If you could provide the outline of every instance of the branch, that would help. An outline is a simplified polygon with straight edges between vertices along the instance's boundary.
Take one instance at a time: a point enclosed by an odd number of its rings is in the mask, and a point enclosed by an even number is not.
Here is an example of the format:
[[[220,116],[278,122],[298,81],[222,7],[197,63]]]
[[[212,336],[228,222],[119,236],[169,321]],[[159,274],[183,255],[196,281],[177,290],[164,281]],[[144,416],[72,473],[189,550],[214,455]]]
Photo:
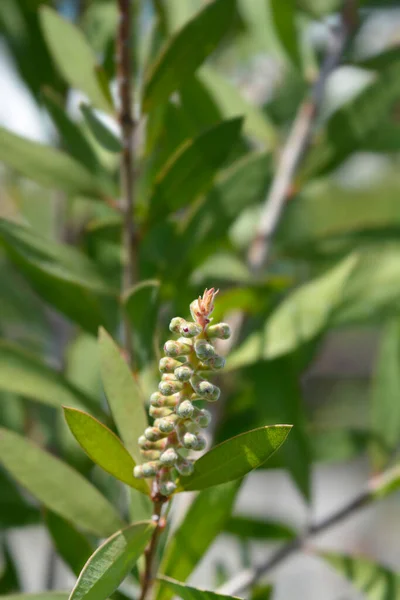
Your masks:
[[[315,524],[310,527],[305,535],[296,538],[287,544],[283,546],[267,561],[252,569],[248,569],[244,570],[217,590],[220,594],[233,595],[243,593],[246,589],[250,588],[258,582],[260,578],[269,573],[273,568],[281,563],[297,551],[303,549],[311,539],[320,533],[341,522],[359,510],[369,505],[374,501],[383,498],[400,486],[400,467],[398,466],[389,470],[375,478],[371,479],[364,491],[352,501],[344,507],[320,522]]]
[[[254,272],[259,272],[268,259],[272,240],[280,221],[286,201],[290,193],[298,167],[308,148],[314,125],[319,113],[324,97],[327,79],[341,61],[345,49],[351,36],[357,27],[357,8],[355,0],[348,0],[344,6],[339,27],[332,35],[331,44],[318,78],[311,91],[310,97],[303,102],[299,109],[290,133],[280,156],[275,176],[261,212],[259,227],[248,254],[248,263]]]
[[[122,143],[123,148],[121,158],[121,189],[123,222],[122,245],[125,256],[122,277],[122,295],[130,289],[136,278],[136,268],[135,235],[133,218],[134,204],[134,149],[133,138],[135,130],[135,122],[132,112],[132,80],[131,57],[131,40],[132,36],[131,25],[132,21],[131,0],[118,0],[119,16],[119,22],[117,36],[117,77],[119,101],[119,121],[121,129]],[[128,361],[132,365],[133,357],[132,339],[130,325],[127,317],[123,315],[124,345]]]
[[[145,600],[149,591],[150,591],[153,581],[153,570],[157,547],[159,537],[163,529],[164,524],[161,515],[163,505],[163,501],[154,501],[154,513],[151,519],[157,522],[149,544],[145,551],[145,569],[142,577],[141,586],[141,592],[139,600]]]

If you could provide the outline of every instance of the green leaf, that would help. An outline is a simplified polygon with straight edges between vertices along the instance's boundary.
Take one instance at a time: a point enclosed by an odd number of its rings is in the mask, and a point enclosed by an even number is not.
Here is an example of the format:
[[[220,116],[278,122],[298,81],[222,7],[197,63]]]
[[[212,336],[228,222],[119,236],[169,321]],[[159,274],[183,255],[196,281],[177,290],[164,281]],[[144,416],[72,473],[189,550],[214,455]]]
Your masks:
[[[81,475],[68,465],[19,435],[0,427],[0,461],[16,480],[27,489],[30,493],[51,510],[87,531],[100,536],[106,536],[120,528],[123,523],[112,505],[102,496],[100,492]]]
[[[300,287],[288,295],[267,321],[264,329],[263,358],[274,358],[292,351],[300,345],[310,341],[323,331],[328,328],[332,314],[342,297],[347,282],[354,271],[358,260],[358,255],[351,255],[323,275]],[[235,356],[231,358],[233,363],[237,360]]]
[[[45,522],[53,542],[58,554],[62,559],[71,569],[74,574],[78,576],[84,565],[93,552],[93,547],[86,537],[81,533],[70,523],[54,513],[50,511],[45,511]]]
[[[184,143],[169,160],[157,178],[151,200],[151,212],[156,216],[165,218],[165,209],[171,212],[187,206],[198,196],[209,188],[218,170],[227,159],[234,144],[238,139],[242,123],[241,118],[223,122],[212,127],[194,139]]]
[[[296,4],[295,0],[286,0],[282,2],[281,0],[270,0],[271,14],[276,34],[283,47],[286,52],[288,57],[296,67],[301,68],[301,57],[299,49],[299,44],[296,26]]]
[[[340,573],[340,574],[351,582],[354,588],[361,592],[367,600],[400,600],[400,576],[389,569],[364,557],[355,557],[347,555],[324,552],[319,555]]]
[[[99,68],[94,53],[88,44],[82,33],[75,25],[59,16],[57,12],[49,7],[43,5],[40,12],[41,23],[45,39],[54,60],[60,72],[70,86],[84,92],[95,106],[104,111],[110,112],[113,108],[109,98],[109,94],[105,93],[103,87],[100,83],[98,73]]]
[[[45,187],[62,190],[70,194],[79,194],[99,197],[103,196],[102,182],[76,160],[64,152],[54,147],[48,146],[22,137],[0,126],[0,161],[17,171],[22,175],[36,182]]]
[[[235,162],[218,177],[206,198],[192,214],[183,233],[183,251],[185,256],[194,257],[197,253],[201,253],[205,256],[209,251],[212,242],[226,236],[229,227],[244,209],[257,203],[263,199],[271,173],[271,156],[266,153],[252,153]]]
[[[53,306],[77,322],[84,328],[92,332],[105,320],[97,295],[114,295],[115,291],[109,288],[98,271],[97,267],[90,259],[73,247],[60,244],[40,236],[31,228],[0,218],[0,241],[13,261],[23,273],[37,293]]]
[[[146,365],[154,356],[155,337],[158,313],[160,282],[156,280],[147,280],[139,283],[126,292],[123,298],[124,307],[132,325],[133,345],[135,352],[135,357],[139,362],[140,365]]]
[[[60,135],[63,144],[73,158],[83,165],[90,171],[95,173],[99,171],[101,167],[95,154],[93,149],[86,136],[78,125],[71,120],[66,111],[62,97],[58,97],[51,89],[46,88],[42,94],[44,104],[50,115]]]
[[[241,434],[218,445],[202,456],[195,464],[194,474],[181,480],[181,488],[186,491],[199,490],[244,477],[248,473],[260,466],[282,445],[289,433],[292,425],[277,425],[263,427]]]
[[[372,385],[371,412],[371,429],[376,434],[375,443],[371,446],[376,470],[381,470],[390,459],[400,440],[400,405],[399,401],[400,393],[400,320],[396,318],[388,322],[384,327]]]
[[[0,550],[3,550],[2,555],[2,567],[0,573],[0,597],[3,598],[3,594],[7,594],[15,591],[20,588],[20,583],[17,569],[10,552],[7,543],[5,539],[0,545]]]
[[[290,540],[297,536],[294,530],[283,524],[271,521],[256,519],[250,517],[234,516],[228,520],[223,531],[245,540],[255,539],[272,540]]]
[[[109,405],[115,422],[124,443],[127,449],[138,465],[143,461],[138,444],[138,439],[148,425],[148,422],[140,390],[129,367],[121,354],[120,350],[113,340],[105,330],[101,328],[99,334],[101,369],[102,380]]]
[[[222,600],[230,598],[234,600],[238,600],[238,597],[228,596],[219,594],[209,591],[202,590],[187,585],[183,583],[167,577],[158,578],[162,587],[165,587],[176,594],[184,600]]]
[[[95,411],[101,413],[96,400],[85,394],[67,380],[62,374],[47,366],[31,354],[8,341],[0,340],[0,389],[21,395],[36,401],[56,407],[60,407],[64,404],[69,404],[81,408],[85,407]]]
[[[135,462],[118,437],[110,430],[99,421],[92,417],[88,414],[74,408],[64,407],[64,413],[68,426],[76,439],[83,449],[93,461],[106,471],[118,479],[131,487],[135,488],[144,493],[149,493],[148,485],[143,481],[138,479],[133,476],[133,470],[135,466]]]
[[[17,486],[1,467],[0,469],[0,487],[1,491],[0,502],[0,527],[5,530],[11,527],[19,527],[29,525],[40,521],[40,512],[36,507],[27,502],[20,492]],[[0,586],[0,594],[2,591]]]
[[[252,590],[251,600],[271,600],[272,596],[273,590],[272,586],[268,585],[262,586],[255,586]]]
[[[150,522],[141,522],[132,525],[115,533],[102,544],[89,559],[83,569],[70,595],[70,600],[105,600],[117,589],[143,552],[154,530],[155,524]]]
[[[110,152],[117,153],[121,152],[122,148],[120,140],[113,133],[97,116],[90,106],[85,104],[81,104],[80,107],[86,122],[91,132],[99,144],[104,148]]]
[[[2,595],[1,598],[3,600],[68,600],[69,594],[68,592],[60,591],[47,591],[49,592],[31,593],[19,593]]]
[[[229,119],[240,116],[244,117],[243,128],[243,132],[251,138],[261,141],[268,150],[276,146],[277,140],[277,133],[272,123],[268,119],[267,115],[243,96],[237,88],[210,66],[206,66],[202,68],[197,76],[199,80],[210,94],[220,112],[223,119]]]
[[[143,109],[146,113],[152,108],[167,100],[171,93],[180,87],[215,49],[230,27],[233,20],[235,9],[235,0],[216,0],[209,4],[188,23],[174,36],[170,40],[152,67],[146,78],[143,101]]]
[[[160,569],[160,573],[179,580],[185,580],[192,572],[214,540],[221,532],[230,516],[235,498],[241,482],[236,481],[208,489],[199,493],[188,510],[183,521],[174,533],[166,547]],[[160,588],[156,596],[156,600],[168,600],[173,596],[173,592],[165,588]]]

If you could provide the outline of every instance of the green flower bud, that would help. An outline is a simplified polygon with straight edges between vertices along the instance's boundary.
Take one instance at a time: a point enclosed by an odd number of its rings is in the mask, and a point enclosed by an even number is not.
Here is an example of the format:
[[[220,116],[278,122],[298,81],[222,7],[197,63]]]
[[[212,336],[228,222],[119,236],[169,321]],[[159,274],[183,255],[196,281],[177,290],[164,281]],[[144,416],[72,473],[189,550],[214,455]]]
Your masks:
[[[154,442],[159,440],[166,436],[165,435],[165,434],[161,432],[158,428],[154,427],[149,427],[145,430],[144,434],[147,440]]]
[[[184,319],[180,317],[176,317],[172,319],[169,326],[170,331],[174,333],[180,333],[180,329],[182,325],[182,324],[186,323],[185,319]]]
[[[187,366],[180,366],[174,370],[174,374],[177,380],[184,382],[189,381],[193,374],[193,370],[191,367]]]
[[[183,437],[183,438],[182,442],[185,448],[190,449],[195,449],[197,446],[198,441],[196,435],[192,433],[188,432],[186,432]]]
[[[226,323],[219,323],[209,326],[207,329],[207,335],[212,338],[216,338],[226,340],[227,338],[228,340],[231,335],[231,330],[230,326]]]
[[[191,349],[191,345],[187,344],[188,343],[183,343],[179,340],[170,340],[165,343],[164,347],[164,351],[167,356],[175,358],[181,355],[186,355],[190,353]]]
[[[218,370],[223,368],[224,367],[226,362],[224,357],[217,355],[216,355],[205,361],[207,366],[212,369],[214,370]]]
[[[157,461],[151,461],[153,462],[148,462],[143,464],[142,467],[143,472],[145,477],[154,477],[157,473],[160,467],[160,463]]]
[[[160,459],[161,463],[165,466],[172,466],[178,461],[179,457],[175,449],[173,448],[169,448],[163,452],[160,457]]]
[[[140,479],[146,478],[145,477],[145,473],[144,475],[143,469],[141,465],[136,465],[133,470],[134,477]]]
[[[168,497],[174,493],[177,487],[176,484],[171,481],[167,481],[165,482],[161,482],[159,487],[161,495]]]
[[[200,427],[204,428],[208,427],[211,422],[212,418],[212,417],[211,413],[207,410],[205,409],[201,409],[196,419],[196,421]]]
[[[170,397],[164,396],[159,392],[155,392],[150,396],[150,401],[151,405],[158,407],[163,407],[168,408],[166,407],[174,408],[180,399],[176,396]]]
[[[138,441],[139,445],[140,448],[144,450],[155,450],[164,449],[167,440],[164,438],[157,441],[150,441],[143,435],[141,436],[140,436]]]
[[[201,435],[197,435],[197,441],[196,445],[193,449],[197,451],[200,451],[205,449],[206,445],[206,439]]]
[[[179,417],[184,418],[190,418],[193,414],[195,410],[194,406],[193,405],[189,400],[185,400],[177,407],[176,412]]]
[[[188,460],[180,460],[175,466],[180,475],[184,476],[188,476],[192,474],[194,469],[194,466],[192,461]]]
[[[163,418],[169,416],[171,413],[171,408],[168,408],[151,406],[149,408],[149,413],[151,417],[156,418]]]
[[[166,396],[170,396],[182,390],[183,386],[184,385],[180,382],[175,380],[176,381],[170,381],[166,380],[168,381],[161,381],[158,386],[159,390],[162,394]]]
[[[158,426],[161,432],[169,434],[170,433],[174,430],[175,426],[174,422],[172,419],[164,418],[159,420]]]
[[[202,330],[201,326],[196,323],[184,321],[181,325],[179,331],[181,335],[185,338],[191,338],[195,337],[200,334]]]
[[[160,457],[161,452],[158,450],[141,450],[141,455],[142,453],[143,458],[149,461],[154,461],[159,459]]]
[[[207,380],[202,379],[198,377],[192,377],[191,382],[192,386],[196,393],[204,399],[211,402],[217,401],[220,395],[220,389]]]
[[[195,345],[195,350],[197,357],[201,360],[206,360],[215,356],[216,352],[212,344],[203,339],[199,339],[201,340],[196,340]]]
[[[176,368],[182,365],[181,364],[180,362],[170,357],[163,357],[159,362],[159,369],[161,373],[173,373]]]

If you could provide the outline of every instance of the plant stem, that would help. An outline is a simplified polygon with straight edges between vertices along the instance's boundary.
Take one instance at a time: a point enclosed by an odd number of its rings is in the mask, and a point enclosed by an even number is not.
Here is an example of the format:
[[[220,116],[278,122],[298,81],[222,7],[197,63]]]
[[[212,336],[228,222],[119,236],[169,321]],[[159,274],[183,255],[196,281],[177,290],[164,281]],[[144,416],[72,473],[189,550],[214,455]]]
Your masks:
[[[145,568],[142,579],[141,586],[141,592],[139,600],[145,600],[151,588],[153,581],[153,571],[158,541],[160,535],[163,529],[162,516],[161,518],[162,507],[164,502],[161,500],[154,500],[154,507],[152,519],[157,523],[153,533],[149,544],[145,551]]]
[[[119,121],[121,129],[122,144],[121,167],[121,190],[123,221],[122,245],[125,256],[122,277],[122,295],[128,291],[136,280],[136,270],[135,233],[133,220],[135,171],[134,158],[134,144],[133,140],[136,126],[132,111],[132,96],[131,40],[132,36],[131,26],[132,20],[131,0],[118,0],[119,16],[119,22],[117,36],[117,74],[119,102]],[[133,361],[133,352],[131,330],[129,321],[125,315],[123,316],[124,346],[128,361],[131,365]]]
[[[275,567],[280,564],[297,551],[303,549],[313,537],[351,516],[360,509],[369,505],[374,501],[384,497],[399,487],[400,481],[400,467],[397,466],[387,471],[378,477],[371,479],[366,488],[362,493],[349,503],[322,521],[311,526],[305,534],[296,538],[283,546],[265,562],[252,569],[246,569],[218,589],[218,593],[230,595],[240,594],[257,583],[261,577],[267,574]]]

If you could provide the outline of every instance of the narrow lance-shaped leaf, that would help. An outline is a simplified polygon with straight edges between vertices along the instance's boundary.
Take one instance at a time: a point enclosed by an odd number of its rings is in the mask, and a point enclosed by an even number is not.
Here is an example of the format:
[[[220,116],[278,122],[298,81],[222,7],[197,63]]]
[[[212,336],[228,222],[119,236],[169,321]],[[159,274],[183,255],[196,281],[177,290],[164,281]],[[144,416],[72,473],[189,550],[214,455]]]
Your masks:
[[[169,95],[181,86],[195,71],[202,63],[215,49],[220,41],[230,28],[234,16],[235,4],[234,0],[216,0],[210,3],[177,33],[168,43],[152,67],[146,79],[143,102],[143,109],[147,112],[152,108],[168,99]]]
[[[220,534],[231,514],[236,495],[240,485],[240,480],[201,491],[194,500],[186,514],[184,519],[170,540],[164,552],[160,570],[162,574],[181,580],[186,580],[195,568],[217,536]],[[156,600],[169,600],[173,595],[173,591],[161,586],[157,591]]]
[[[70,600],[105,600],[117,589],[143,552],[156,524],[149,522],[140,522],[132,525],[117,532],[103,543],[88,560],[81,573],[70,595]]]
[[[186,585],[186,584],[167,577],[163,577],[159,579],[161,586],[169,589],[184,600],[229,600],[227,599],[236,600],[241,600],[235,596],[228,596],[215,593],[211,591],[206,591]]]
[[[296,28],[296,4],[295,0],[286,0],[282,2],[281,0],[270,0],[271,12],[273,22],[276,34],[280,41],[289,58],[296,67],[301,67],[301,61],[298,38]]]
[[[72,408],[64,407],[64,412],[66,420],[71,431],[78,442],[91,459],[103,469],[121,481],[134,488],[144,493],[149,493],[149,488],[145,482],[134,477],[133,470],[136,464],[135,462],[118,437],[110,430],[99,421],[88,414],[82,411]]]
[[[68,592],[60,591],[47,591],[49,592],[31,593],[24,593],[6,594],[1,596],[2,600],[68,600],[69,595]]]
[[[80,108],[87,124],[91,132],[97,141],[102,147],[110,152],[117,153],[122,150],[121,142],[107,126],[102,122],[89,105],[81,104]]]
[[[157,177],[151,199],[151,214],[153,218],[165,216],[165,210],[174,211],[187,206],[200,194],[205,192],[211,184],[218,170],[227,159],[235,142],[238,140],[243,119],[237,118],[215,125],[194,139],[184,143],[170,159]]]
[[[353,556],[334,553],[323,552],[319,555],[334,568],[344,577],[349,580],[354,587],[362,593],[366,600],[399,600],[400,596],[400,579],[399,575],[387,568],[364,557]]]
[[[285,540],[293,539],[296,535],[296,532],[292,529],[284,524],[272,521],[268,521],[249,517],[237,516],[232,516],[227,522],[224,529],[225,533],[231,534],[243,539]]]
[[[123,522],[113,507],[92,484],[87,481],[83,476],[68,465],[16,433],[0,428],[0,461],[18,482],[47,507],[83,529],[99,536],[109,535],[122,526]]]
[[[26,397],[41,403],[60,408],[62,404],[68,404],[78,407],[91,409],[97,414],[101,414],[102,412],[95,399],[84,393],[67,380],[64,376],[40,361],[37,357],[14,344],[4,340],[0,340],[0,389]]]
[[[148,280],[140,283],[132,287],[124,296],[123,300],[125,309],[132,325],[132,334],[134,342],[135,354],[141,365],[145,365],[153,358],[154,352],[156,327],[158,311],[159,299],[160,282],[156,280]]]
[[[203,489],[240,478],[263,464],[285,441],[291,429],[291,425],[277,425],[262,427],[239,435],[220,444],[202,456],[195,464],[195,468],[192,475],[181,480],[181,489],[186,491]]]
[[[67,82],[73,87],[85,93],[97,108],[106,111],[112,110],[112,104],[109,96],[100,82],[98,72],[99,66],[96,61],[94,53],[82,33],[75,25],[63,18],[54,10],[46,6],[42,6],[40,14],[43,33],[57,67]]]
[[[22,175],[45,187],[62,190],[68,193],[88,195],[98,197],[102,195],[102,184],[99,179],[73,158],[66,153],[56,148],[24,138],[0,126],[0,161],[17,171]]]
[[[70,523],[54,513],[50,511],[45,511],[45,523],[49,532],[58,554],[71,569],[74,574],[78,576],[82,568],[93,552],[93,548],[87,537],[80,532]]]
[[[113,417],[123,441],[127,449],[137,464],[143,462],[138,443],[138,439],[147,426],[148,422],[140,390],[131,372],[118,347],[106,331],[101,328],[99,334],[101,365],[101,375],[106,395]]]

